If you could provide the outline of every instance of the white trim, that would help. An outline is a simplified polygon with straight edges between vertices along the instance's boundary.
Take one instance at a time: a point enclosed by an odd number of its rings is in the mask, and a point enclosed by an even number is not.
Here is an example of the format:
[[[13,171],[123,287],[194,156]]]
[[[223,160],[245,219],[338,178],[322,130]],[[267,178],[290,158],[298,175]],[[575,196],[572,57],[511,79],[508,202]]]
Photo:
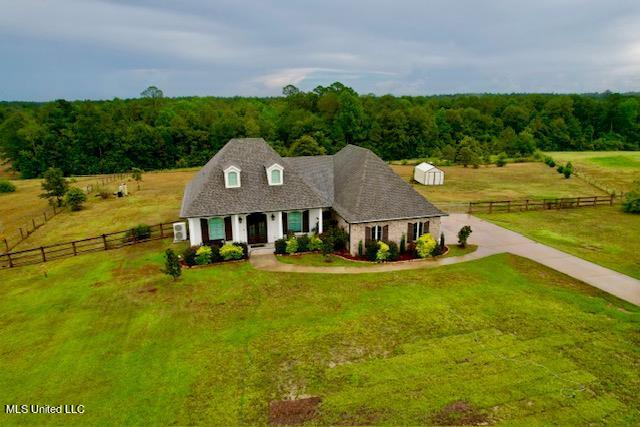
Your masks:
[[[372,233],[372,240],[373,240],[377,241],[382,240],[382,236],[383,228],[381,225],[375,225],[371,227]]]
[[[272,186],[278,186],[283,184],[284,178],[284,168],[280,165],[276,163],[274,163],[274,164],[266,168],[267,177],[269,185]],[[279,170],[280,172],[280,182],[275,184],[272,180],[272,174],[270,173],[274,170]]]
[[[241,187],[241,170],[233,165],[228,167],[224,170],[225,187],[228,188],[237,188]],[[236,172],[237,174],[237,185],[230,185],[228,176],[230,172]]]

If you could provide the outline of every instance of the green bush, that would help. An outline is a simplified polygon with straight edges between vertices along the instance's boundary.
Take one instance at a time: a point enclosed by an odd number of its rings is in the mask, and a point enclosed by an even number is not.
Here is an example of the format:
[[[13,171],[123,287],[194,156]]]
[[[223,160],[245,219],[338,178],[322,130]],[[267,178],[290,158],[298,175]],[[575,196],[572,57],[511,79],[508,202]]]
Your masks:
[[[433,251],[436,247],[437,243],[430,233],[425,233],[417,240],[416,245],[416,249],[417,255],[421,258],[425,258],[431,255]]]
[[[310,251],[321,251],[323,246],[323,242],[322,241],[317,235],[313,235],[309,240],[308,249]]]
[[[189,247],[188,247],[182,252],[182,256],[185,263],[189,266],[190,266],[196,265],[196,252],[198,248],[199,247],[193,246]]]
[[[82,203],[86,202],[87,198],[86,194],[80,188],[76,187],[71,187],[67,192],[64,197],[65,203],[72,211],[78,211],[82,209]]]
[[[200,246],[196,251],[195,261],[197,265],[203,265],[211,263],[212,255],[212,251],[211,247],[207,246]]]
[[[349,235],[347,231],[341,228],[337,227],[332,227],[331,233],[333,237],[334,245],[334,250],[339,251],[345,250],[349,241]]]
[[[504,167],[507,163],[507,154],[503,152],[501,152],[498,156],[495,162],[496,166],[499,167]]]
[[[298,250],[298,242],[296,238],[297,237],[291,237],[287,240],[286,247],[286,252],[289,254],[293,254],[297,252]]]
[[[623,203],[623,210],[628,213],[640,214],[640,182],[636,182],[636,188],[627,194]]]
[[[386,242],[386,243],[389,247],[389,253],[388,260],[391,261],[395,261],[399,259],[399,254],[400,254],[398,246],[398,244],[392,241]]]
[[[376,241],[372,240],[369,240],[365,245],[365,256],[367,260],[372,261],[376,261],[376,258],[378,250],[378,246]]]
[[[125,239],[128,241],[135,240],[143,240],[151,238],[151,227],[145,224],[140,224],[135,227],[127,231]]]
[[[557,170],[558,173],[563,174],[564,172],[564,167],[563,165],[559,165],[556,170]]]
[[[211,245],[211,258],[210,263],[214,263],[222,261],[222,257],[220,253],[220,246],[218,245]]]
[[[565,179],[569,179],[570,178],[572,174],[572,170],[565,167],[563,172]]]
[[[16,187],[14,184],[7,180],[0,180],[0,193],[7,193],[14,192],[16,191]]]
[[[358,244],[358,256],[361,257],[362,257],[364,253],[364,249],[362,240],[360,240]]]
[[[274,242],[275,252],[277,254],[285,254],[286,252],[287,240],[283,238],[279,239]]]
[[[459,230],[457,237],[458,235],[458,243],[460,247],[464,248],[466,247],[468,238],[472,232],[472,230],[470,226],[466,225]]]
[[[168,248],[165,253],[165,269],[162,271],[166,274],[172,277],[175,282],[181,274],[181,265],[179,261],[178,257],[172,249]]]
[[[297,251],[300,252],[307,252],[309,249],[309,241],[310,241],[309,237],[305,234],[297,237],[298,248]]]
[[[240,248],[241,248],[243,254],[242,258],[248,260],[249,258],[249,247],[247,243],[243,242],[233,242],[233,246],[234,245]]]
[[[378,241],[377,244],[377,251],[375,259],[378,262],[382,262],[386,261],[389,257],[389,245],[382,241]]]
[[[404,254],[406,251],[406,237],[404,233],[403,233],[401,237],[399,248],[399,252],[400,254]]]
[[[225,261],[232,260],[238,260],[242,259],[244,254],[242,247],[232,243],[225,243],[219,250],[220,255]]]

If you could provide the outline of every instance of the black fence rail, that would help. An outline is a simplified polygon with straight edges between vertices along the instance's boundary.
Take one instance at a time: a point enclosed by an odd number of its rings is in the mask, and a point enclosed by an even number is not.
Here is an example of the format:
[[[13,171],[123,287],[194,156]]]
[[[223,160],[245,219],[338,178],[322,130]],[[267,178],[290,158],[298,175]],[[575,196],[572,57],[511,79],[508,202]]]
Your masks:
[[[0,255],[0,269],[36,264],[63,258],[71,257],[83,254],[110,250],[141,243],[173,237],[173,230],[172,223],[163,223],[150,226],[148,232],[135,229],[124,230],[105,234],[95,237],[50,245],[19,251],[5,253]]]
[[[534,210],[561,209],[602,206],[612,206],[615,202],[614,194],[606,196],[588,196],[565,198],[543,199],[531,199],[509,200],[493,201],[469,202],[467,213],[486,213],[509,212],[514,212]]]

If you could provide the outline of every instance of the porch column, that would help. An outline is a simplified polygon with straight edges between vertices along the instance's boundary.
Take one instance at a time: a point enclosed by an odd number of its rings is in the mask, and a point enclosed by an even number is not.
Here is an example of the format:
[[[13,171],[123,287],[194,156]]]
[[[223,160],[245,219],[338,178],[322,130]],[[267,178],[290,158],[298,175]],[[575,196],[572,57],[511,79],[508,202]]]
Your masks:
[[[276,240],[281,239],[284,237],[283,232],[283,220],[282,211],[278,211],[280,212],[277,212],[277,217],[276,219],[277,223]]]
[[[321,234],[323,231],[323,209],[321,208],[319,208],[318,223],[318,234]]]

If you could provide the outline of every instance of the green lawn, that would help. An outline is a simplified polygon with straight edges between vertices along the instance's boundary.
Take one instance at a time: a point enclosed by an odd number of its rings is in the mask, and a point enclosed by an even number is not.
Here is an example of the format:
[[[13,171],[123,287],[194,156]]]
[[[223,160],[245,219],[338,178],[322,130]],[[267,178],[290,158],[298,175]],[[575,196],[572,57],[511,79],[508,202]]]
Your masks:
[[[606,207],[524,212],[519,213],[482,214],[477,215],[504,227],[519,232],[532,239],[633,277],[640,279],[640,215],[624,213],[619,206]]]
[[[85,415],[0,415],[0,425],[49,423],[117,425],[146,424],[267,425],[269,401],[305,395],[322,396],[316,424],[427,424],[451,422],[458,414],[442,408],[467,407],[473,419],[487,423],[583,425],[590,424],[637,425],[640,421],[640,340],[640,309],[527,260],[505,254],[435,269],[359,275],[317,275],[272,273],[254,270],[249,263],[235,263],[185,271],[182,279],[175,283],[160,273],[162,250],[169,243],[157,242],[73,258],[39,266],[0,272],[0,387],[4,403],[84,404]]]
[[[614,151],[608,152],[553,152],[547,153],[557,161],[564,162],[571,161],[577,171],[585,176],[585,178],[594,180],[603,186],[617,192],[627,192],[631,190],[634,181],[640,180],[640,151]]]

